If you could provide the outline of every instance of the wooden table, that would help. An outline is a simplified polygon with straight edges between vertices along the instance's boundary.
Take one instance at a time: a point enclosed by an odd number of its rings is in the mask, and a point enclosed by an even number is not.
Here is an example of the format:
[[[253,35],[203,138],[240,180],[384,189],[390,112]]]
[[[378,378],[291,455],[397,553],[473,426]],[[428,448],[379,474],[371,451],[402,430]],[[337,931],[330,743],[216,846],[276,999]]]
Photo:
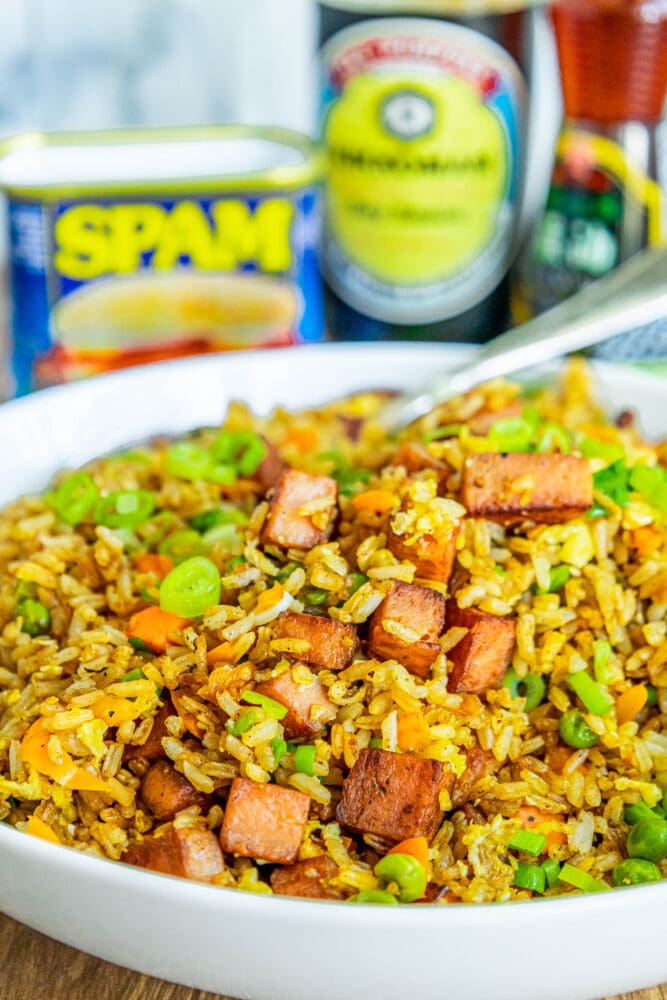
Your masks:
[[[4,1000],[232,1000],[198,990],[181,987],[129,971],[83,954],[31,930],[0,914],[0,997]],[[640,992],[624,994],[616,1000],[667,1000],[667,984]]]

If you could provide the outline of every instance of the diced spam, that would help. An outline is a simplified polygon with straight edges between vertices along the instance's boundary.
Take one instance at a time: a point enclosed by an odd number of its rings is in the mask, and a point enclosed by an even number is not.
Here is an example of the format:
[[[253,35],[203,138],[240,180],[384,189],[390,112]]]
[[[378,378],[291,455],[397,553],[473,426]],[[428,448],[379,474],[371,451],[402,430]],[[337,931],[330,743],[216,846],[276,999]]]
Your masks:
[[[468,801],[473,790],[479,781],[484,777],[497,771],[501,766],[492,753],[478,746],[465,751],[466,759],[466,769],[455,780],[451,793],[452,808],[457,809]]]
[[[330,532],[336,510],[337,496],[337,483],[333,478],[326,476],[316,476],[290,468],[281,475],[270,502],[270,508],[262,532],[262,542],[282,547],[307,550],[325,541]]]
[[[443,630],[445,622],[445,601],[437,591],[420,585],[397,582],[372,615],[369,622],[369,653],[380,660],[396,659],[414,674],[423,677],[427,675],[433,662],[441,649],[437,641]],[[387,631],[382,623],[389,620],[414,631],[419,637],[414,641],[409,641]]]
[[[267,451],[265,456],[253,475],[253,479],[257,484],[263,493],[265,493],[277,484],[286,467],[286,463],[282,459],[279,453],[273,444],[265,438],[263,438]]]
[[[310,898],[340,898],[341,893],[326,885],[326,880],[331,879],[338,874],[338,867],[329,855],[322,855],[287,866],[275,869],[270,878],[271,887],[275,894]]]
[[[143,778],[140,789],[141,798],[152,814],[160,821],[172,820],[178,811],[196,805],[206,811],[212,802],[210,796],[195,789],[189,781],[166,760],[160,760],[151,766]]]
[[[469,630],[447,654],[452,666],[448,679],[448,691],[459,693],[481,694],[492,688],[499,686],[512,660],[515,646],[515,621],[511,618],[506,618],[484,612],[476,608],[460,609],[455,600],[449,600],[446,606],[446,628],[465,628]]]
[[[209,883],[213,877],[224,870],[224,862],[221,849],[217,838],[211,831],[194,828],[175,829],[172,827],[159,836],[147,837],[142,841],[131,845],[121,858],[124,862],[156,872]]]
[[[405,442],[400,446],[392,460],[392,465],[402,465],[408,473],[412,473],[431,469],[437,476],[439,487],[444,487],[446,481],[452,470],[447,463],[433,456],[424,445],[418,442]]]
[[[406,543],[405,536],[396,534],[390,523],[387,534],[387,546],[397,559],[411,561],[416,567],[416,576],[446,584],[450,580],[456,555],[456,542],[460,528],[458,524],[452,526],[452,530],[447,534],[438,534],[438,536],[427,534],[422,535],[412,544]]]
[[[512,524],[527,519],[542,523],[559,523],[578,516],[590,508],[593,501],[593,482],[591,468],[587,459],[571,455],[519,453],[483,453],[470,456],[466,459],[463,471],[461,499],[470,516],[487,518],[505,524]]]
[[[141,758],[150,761],[155,761],[167,757],[162,745],[162,739],[167,736],[166,719],[171,715],[176,715],[176,711],[170,701],[166,700],[153,719],[153,725],[145,742],[141,745],[127,744],[124,749],[123,760],[127,761]]]
[[[359,639],[354,626],[333,620],[324,616],[293,612],[284,612],[276,618],[273,624],[273,637],[277,639],[295,638],[310,643],[309,648],[294,652],[284,651],[280,654],[301,660],[313,666],[337,671],[345,668],[350,664],[359,646]]]
[[[311,799],[301,792],[272,784],[260,784],[244,778],[235,778],[232,784],[220,833],[220,841],[223,851],[238,855],[280,864],[292,864],[296,860],[308,817]]]
[[[454,772],[442,762],[408,753],[394,753],[380,749],[363,749],[343,785],[343,795],[337,811],[337,817],[341,823],[358,833],[375,835],[393,843],[409,838],[423,836],[430,840],[437,830],[442,818],[440,792],[451,789],[454,779]]]
[[[281,674],[257,685],[255,691],[274,699],[288,709],[287,713],[281,721],[288,739],[307,738],[321,731],[324,725],[332,721],[337,716],[337,708],[328,698],[326,690],[316,677],[307,686],[296,682],[290,669]]]

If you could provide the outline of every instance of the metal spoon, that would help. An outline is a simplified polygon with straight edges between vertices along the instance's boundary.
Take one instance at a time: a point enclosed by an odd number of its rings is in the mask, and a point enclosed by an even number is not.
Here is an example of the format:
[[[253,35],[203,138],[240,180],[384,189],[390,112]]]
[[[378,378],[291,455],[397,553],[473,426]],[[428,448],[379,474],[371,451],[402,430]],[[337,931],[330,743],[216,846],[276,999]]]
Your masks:
[[[395,430],[419,418],[450,397],[469,390],[479,383],[538,365],[603,341],[667,315],[667,249],[642,251],[605,276],[588,285],[568,299],[540,316],[494,338],[473,355],[470,361],[437,376],[416,392],[404,395],[388,403],[378,418],[388,430]]]

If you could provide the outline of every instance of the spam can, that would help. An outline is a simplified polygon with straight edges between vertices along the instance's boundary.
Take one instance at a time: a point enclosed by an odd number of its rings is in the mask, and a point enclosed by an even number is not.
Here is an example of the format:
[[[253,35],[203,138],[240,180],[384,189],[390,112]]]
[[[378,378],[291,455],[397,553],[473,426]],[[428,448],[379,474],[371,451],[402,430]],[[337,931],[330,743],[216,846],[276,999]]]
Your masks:
[[[206,352],[291,345],[323,339],[323,309],[317,255],[319,233],[321,162],[309,139],[291,131],[247,127],[206,127],[50,135],[28,134],[8,141],[0,152],[0,188],[8,197],[10,293],[10,378],[14,394],[142,362]]]

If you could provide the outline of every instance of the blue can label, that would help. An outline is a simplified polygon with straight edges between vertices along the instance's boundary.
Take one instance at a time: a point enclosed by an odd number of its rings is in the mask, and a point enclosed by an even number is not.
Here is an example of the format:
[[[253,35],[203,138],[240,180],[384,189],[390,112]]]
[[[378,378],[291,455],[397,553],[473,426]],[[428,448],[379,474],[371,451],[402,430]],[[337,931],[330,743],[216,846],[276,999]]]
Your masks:
[[[244,348],[280,346],[323,339],[323,311],[317,257],[319,202],[317,187],[294,192],[271,191],[251,196],[235,194],[213,197],[79,199],[47,204],[13,201],[9,206],[12,299],[13,371],[17,395],[42,386],[142,362],[197,353]]]

